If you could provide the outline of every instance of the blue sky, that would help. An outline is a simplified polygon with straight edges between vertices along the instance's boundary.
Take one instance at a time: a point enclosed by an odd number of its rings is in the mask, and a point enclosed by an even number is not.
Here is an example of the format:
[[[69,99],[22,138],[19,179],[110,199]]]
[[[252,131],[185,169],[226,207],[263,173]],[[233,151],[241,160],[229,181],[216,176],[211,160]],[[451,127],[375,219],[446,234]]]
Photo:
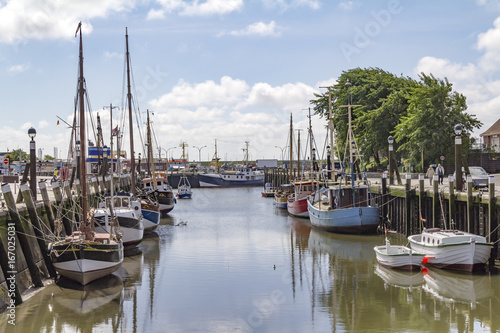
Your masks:
[[[245,141],[250,141],[250,158],[281,158],[281,150],[274,146],[286,146],[290,113],[294,113],[294,127],[306,130],[308,101],[324,86],[334,83],[342,71],[358,67],[377,67],[395,74],[416,78],[419,72],[431,73],[440,78],[448,78],[456,90],[467,97],[468,111],[485,124],[475,135],[482,133],[499,118],[500,90],[500,1],[487,0],[455,1],[404,1],[248,0],[91,0],[76,2],[72,0],[0,0],[0,131],[0,150],[29,149],[28,128],[32,126],[37,130],[37,148],[43,148],[43,154],[54,155],[54,146],[59,149],[59,157],[66,158],[70,131],[63,125],[56,126],[58,116],[70,122],[76,90],[78,45],[74,34],[79,21],[83,21],[85,67],[84,71],[92,108],[101,115],[105,131],[109,131],[109,111],[102,108],[106,105],[122,106],[124,73],[125,27],[128,27],[136,99],[141,111],[152,110],[155,132],[164,158],[167,148],[176,158],[180,156],[180,141],[189,143],[189,160],[198,160],[198,150],[192,146],[202,147],[202,160],[212,158],[216,138],[219,154],[223,159],[241,160]],[[324,142],[324,120],[312,117],[318,150],[322,150]],[[136,139],[136,153],[142,150]],[[121,118],[116,114],[115,124]]]

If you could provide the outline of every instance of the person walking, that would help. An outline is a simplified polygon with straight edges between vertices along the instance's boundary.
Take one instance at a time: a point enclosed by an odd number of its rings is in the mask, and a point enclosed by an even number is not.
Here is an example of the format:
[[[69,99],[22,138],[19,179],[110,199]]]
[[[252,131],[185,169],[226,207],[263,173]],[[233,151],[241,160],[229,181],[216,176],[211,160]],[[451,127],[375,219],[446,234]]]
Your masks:
[[[426,173],[426,178],[427,176],[429,178],[429,182],[431,186],[432,185],[434,173],[435,173],[434,168],[430,165]]]
[[[436,167],[436,171],[438,175],[438,182],[439,184],[443,184],[444,174],[444,168],[440,165],[442,164],[438,164],[437,169]]]

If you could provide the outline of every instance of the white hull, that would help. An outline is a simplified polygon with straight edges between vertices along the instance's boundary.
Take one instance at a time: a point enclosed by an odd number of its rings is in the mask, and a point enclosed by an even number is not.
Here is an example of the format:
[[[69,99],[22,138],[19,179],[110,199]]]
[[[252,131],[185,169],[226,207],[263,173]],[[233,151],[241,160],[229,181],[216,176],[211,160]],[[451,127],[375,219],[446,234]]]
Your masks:
[[[448,268],[469,271],[473,271],[476,267],[485,265],[490,257],[491,251],[493,244],[486,242],[484,237],[459,231],[430,229],[430,231],[425,231],[421,234],[409,236],[408,239],[413,250],[421,253],[425,253],[426,257],[422,263],[432,265],[439,268]]]
[[[393,268],[408,269],[419,269],[421,265],[425,255],[421,253],[418,253],[404,246],[397,246],[391,245],[387,242],[385,246],[377,246],[373,248],[376,254],[377,261],[382,265]]]
[[[113,262],[84,259],[79,259],[70,261],[54,263],[54,267],[58,273],[73,280],[85,285],[92,281],[108,275],[119,269],[123,260],[123,256],[119,262]]]

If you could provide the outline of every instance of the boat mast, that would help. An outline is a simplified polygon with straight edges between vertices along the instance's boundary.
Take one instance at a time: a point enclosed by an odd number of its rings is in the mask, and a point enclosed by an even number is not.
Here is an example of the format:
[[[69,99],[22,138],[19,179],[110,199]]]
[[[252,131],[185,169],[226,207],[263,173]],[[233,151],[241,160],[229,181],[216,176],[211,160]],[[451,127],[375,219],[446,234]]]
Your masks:
[[[302,130],[298,129],[297,128],[298,134],[298,143],[297,156],[298,156],[297,163],[297,179],[299,179],[301,178],[300,171],[300,131]]]
[[[85,107],[84,100],[85,88],[83,70],[83,50],[82,35],[81,22],[80,22],[77,29],[77,34],[79,30],[79,79],[78,96],[80,103],[80,120],[80,172],[81,194],[82,216],[81,231],[85,233],[86,238],[88,239],[90,234],[90,230],[87,219],[87,210],[88,212],[87,199],[86,174],[86,155],[85,122]]]
[[[293,129],[292,118],[292,114],[291,112],[290,119],[290,136],[289,140],[290,144],[290,163],[289,178],[290,183],[292,182],[293,178],[293,137]]]
[[[147,132],[148,152],[148,157],[150,164],[151,173],[151,177],[153,185],[153,189],[156,190],[157,188],[156,180],[155,176],[154,161],[152,146],[150,120],[149,114],[149,110],[147,108]]]
[[[127,96],[129,116],[129,125],[130,139],[131,169],[130,167],[131,172],[132,194],[136,195],[136,186],[135,165],[134,142],[133,137],[133,130],[132,107],[132,102],[130,72],[130,60],[128,42],[128,30],[126,26],[126,53],[127,75]]]
[[[352,84],[350,82],[348,78],[345,85],[347,86],[348,92],[348,104],[346,105],[342,105],[342,107],[347,107],[348,109],[348,129],[347,138],[349,146],[349,159],[351,170],[351,183],[354,188],[355,183],[354,172],[354,164],[353,145],[356,144],[352,141],[354,140],[352,129],[351,111],[353,106],[354,107],[360,106],[362,105],[352,105],[351,103],[352,97],[350,93],[350,88]]]

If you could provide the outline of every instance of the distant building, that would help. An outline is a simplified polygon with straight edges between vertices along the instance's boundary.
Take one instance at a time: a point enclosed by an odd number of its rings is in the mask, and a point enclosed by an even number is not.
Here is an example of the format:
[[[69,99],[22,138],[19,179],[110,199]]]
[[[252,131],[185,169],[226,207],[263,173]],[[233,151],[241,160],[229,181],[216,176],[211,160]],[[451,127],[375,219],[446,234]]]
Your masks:
[[[265,168],[263,167],[270,168],[277,168],[278,164],[278,160],[276,159],[257,159],[256,162],[258,168]]]
[[[480,135],[483,139],[484,144],[486,149],[487,148],[492,150],[495,152],[500,152],[500,119],[499,119],[486,131]]]

